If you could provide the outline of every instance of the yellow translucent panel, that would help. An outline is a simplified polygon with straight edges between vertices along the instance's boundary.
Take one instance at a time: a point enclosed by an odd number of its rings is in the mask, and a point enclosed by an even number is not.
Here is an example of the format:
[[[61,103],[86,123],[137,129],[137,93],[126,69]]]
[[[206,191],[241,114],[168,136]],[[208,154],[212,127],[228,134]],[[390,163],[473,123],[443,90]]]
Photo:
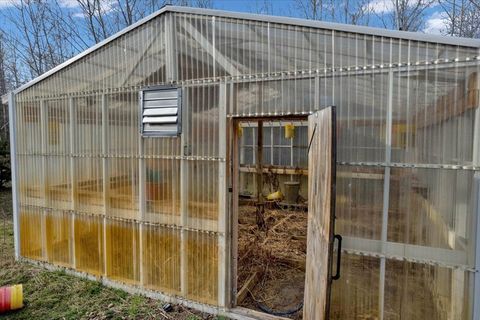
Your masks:
[[[45,200],[42,189],[43,181],[43,175],[42,156],[19,156],[18,161],[19,194],[21,204],[42,206]]]
[[[104,255],[103,240],[103,217],[97,216],[84,215],[78,214],[80,215],[75,215],[74,228],[75,254],[76,269],[96,275],[103,274]]]
[[[75,158],[76,185],[75,197],[76,205],[76,209],[82,212],[95,213],[104,213],[103,184],[103,171],[102,160],[98,158]]]
[[[176,294],[180,294],[180,259],[181,253],[180,230],[176,229],[162,227],[151,225],[144,225],[142,237],[143,241],[143,269],[144,285],[153,289]]]
[[[340,279],[332,282],[331,311],[331,319],[379,319],[378,307],[379,297],[378,293],[379,281],[380,259],[371,257],[348,254],[342,252],[341,275]]]
[[[194,228],[216,231],[217,230],[218,210],[218,162],[214,161],[190,161],[187,163],[188,167],[188,202],[187,206],[188,214],[188,225]]]
[[[47,196],[49,200],[50,207],[58,209],[68,210],[72,208],[71,200],[72,196],[71,189],[70,160],[70,158],[62,156],[49,156],[47,159]]]
[[[62,265],[67,267],[71,265],[71,230],[72,226],[71,219],[71,214],[67,212],[48,212],[45,216],[45,230],[48,261],[55,264]]]
[[[217,236],[200,232],[186,232],[187,275],[187,298],[197,301],[203,302],[216,305],[218,304],[217,298],[218,294],[218,253]]]
[[[107,277],[129,283],[136,283],[139,278],[139,242],[138,225],[132,221],[123,221],[107,219],[106,222],[106,271]]]
[[[44,221],[44,216],[42,210],[28,209],[21,208],[19,213],[20,231],[21,238],[20,239],[20,252],[22,256],[38,260],[43,260],[45,259],[43,251],[43,238],[42,240]]]
[[[170,224],[178,224],[180,215],[180,160],[152,159],[146,159],[146,183],[145,188],[146,210],[145,220],[153,222],[158,222]]]
[[[109,169],[109,189],[108,194],[109,206],[108,215],[130,219],[136,219],[138,214],[138,159],[109,159],[108,163]]]

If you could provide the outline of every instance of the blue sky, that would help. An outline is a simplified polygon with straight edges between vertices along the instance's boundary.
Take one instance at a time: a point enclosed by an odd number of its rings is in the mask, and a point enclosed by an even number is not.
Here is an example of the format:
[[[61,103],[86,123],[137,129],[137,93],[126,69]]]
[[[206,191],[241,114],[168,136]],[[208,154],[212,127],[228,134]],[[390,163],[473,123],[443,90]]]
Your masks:
[[[264,0],[213,0],[216,9],[245,12],[258,12]],[[426,11],[426,24],[423,32],[430,33],[440,33],[443,27],[442,17],[440,7],[436,4]],[[272,0],[273,8],[273,14],[276,15],[293,16],[300,17],[300,13],[296,8],[296,0]],[[387,14],[392,10],[392,0],[371,0],[370,5],[377,12]],[[58,0],[61,5],[79,20],[83,18],[79,13],[78,5],[76,0]],[[12,9],[12,3],[21,1],[19,0],[0,0],[0,11]],[[370,25],[382,27],[382,24],[378,18],[374,16],[370,21]],[[103,0],[107,3],[113,0]]]

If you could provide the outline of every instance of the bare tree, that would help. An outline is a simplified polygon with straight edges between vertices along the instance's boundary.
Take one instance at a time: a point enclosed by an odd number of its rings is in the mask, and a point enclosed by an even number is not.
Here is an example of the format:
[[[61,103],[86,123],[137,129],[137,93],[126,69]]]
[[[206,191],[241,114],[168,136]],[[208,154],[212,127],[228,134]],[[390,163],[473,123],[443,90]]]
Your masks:
[[[335,0],[299,0],[295,2],[295,9],[299,10],[300,16],[301,16],[307,19],[316,20],[323,20],[330,21],[334,20],[334,14]]]
[[[10,29],[8,33],[10,36],[6,38],[9,50],[13,50],[27,68],[30,77],[34,77],[42,74],[70,57],[79,50],[83,49],[83,45],[78,42],[79,37],[74,37],[72,32],[67,32],[66,26],[64,22],[58,19],[59,16],[64,14],[54,1],[20,0],[14,4],[14,9],[6,12],[2,11],[2,19],[8,20]],[[70,23],[69,28],[75,29]]]
[[[295,8],[298,12],[300,16],[308,19],[317,20],[337,22],[358,25],[368,25],[369,23],[371,12],[369,4],[371,0],[297,0],[295,3]]]
[[[455,36],[474,38],[480,38],[480,2],[472,0],[439,0],[439,3],[443,10],[443,18],[445,25],[445,34]]]
[[[385,28],[407,31],[419,31],[424,26],[426,10],[437,2],[437,0],[388,0],[386,1],[375,1],[370,3],[369,5],[372,11],[379,17]],[[375,4],[382,4],[384,7],[376,7]]]

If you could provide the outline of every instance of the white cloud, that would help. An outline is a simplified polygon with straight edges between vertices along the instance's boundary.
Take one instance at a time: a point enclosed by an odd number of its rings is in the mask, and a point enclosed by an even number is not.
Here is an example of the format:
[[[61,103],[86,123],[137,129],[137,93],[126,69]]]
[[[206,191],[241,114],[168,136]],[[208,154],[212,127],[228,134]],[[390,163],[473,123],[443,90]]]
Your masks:
[[[0,9],[5,8],[12,7],[16,5],[20,4],[21,1],[19,0],[0,0]]]
[[[433,34],[442,34],[442,32],[446,30],[445,17],[446,19],[445,13],[439,12],[435,12],[426,20],[425,25],[425,27],[423,31],[426,33]]]
[[[378,14],[383,14],[391,12],[394,10],[394,2],[391,0],[371,0],[367,5],[368,10],[374,12]]]
[[[77,8],[79,5],[77,0],[59,0],[58,2],[61,7],[68,8]]]

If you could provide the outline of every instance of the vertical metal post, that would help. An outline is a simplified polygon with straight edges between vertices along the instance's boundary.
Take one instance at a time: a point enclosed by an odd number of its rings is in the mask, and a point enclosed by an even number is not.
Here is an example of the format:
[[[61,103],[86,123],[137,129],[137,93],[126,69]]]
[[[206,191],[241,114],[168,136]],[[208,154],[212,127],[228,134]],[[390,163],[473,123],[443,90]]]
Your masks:
[[[184,298],[187,294],[187,282],[188,278],[187,271],[187,242],[188,238],[187,231],[184,227],[186,227],[188,215],[187,211],[188,207],[187,203],[188,199],[188,161],[184,157],[180,161],[180,221],[181,231],[180,238],[181,236],[180,269],[180,273],[181,293]],[[183,150],[183,156],[189,156],[189,149],[188,132],[190,128],[188,117],[189,108],[186,104],[187,100],[187,92],[183,92],[183,105],[181,109],[182,115],[182,121],[181,146]]]
[[[17,164],[17,160],[16,153],[17,155],[16,127],[17,125],[15,101],[15,95],[13,92],[9,92],[8,96],[9,118],[10,151],[11,170],[12,180],[12,195],[13,213],[14,235],[14,240],[15,258],[17,261],[20,257],[20,240],[19,217],[18,181]]]
[[[382,218],[381,241],[382,245],[381,250],[385,254],[387,241],[388,221],[389,200],[390,174],[391,153],[392,131],[392,124],[393,92],[393,73],[391,70],[388,75],[388,98],[385,140],[385,162],[387,166],[385,167],[384,184]],[[385,284],[386,260],[385,256],[380,258],[379,301],[379,319],[384,320]]]
[[[102,173],[103,195],[104,212],[103,221],[103,260],[104,274],[107,275],[107,233],[106,235],[107,227],[107,221],[106,217],[108,213],[109,207],[108,195],[109,193],[109,186],[108,163],[107,155],[108,153],[108,131],[109,125],[108,108],[105,94],[102,94],[101,99],[102,125]]]
[[[75,231],[75,221],[76,199],[76,190],[77,182],[76,184],[75,163],[74,156],[76,148],[75,144],[76,140],[75,138],[76,130],[76,115],[75,111],[73,98],[68,98],[69,118],[69,126],[70,144],[69,149],[70,175],[71,197],[71,205],[70,209],[72,210],[71,217],[71,232],[70,236],[71,244],[70,248],[71,248],[72,265],[75,270],[76,268],[75,247],[74,243],[75,239],[74,235]]]
[[[226,231],[227,215],[226,196],[227,192],[226,173],[226,150],[227,144],[226,137],[227,133],[226,126],[226,113],[227,87],[225,83],[221,83],[219,89],[219,141],[219,158],[224,160],[219,162],[218,189],[219,194],[218,201],[218,232],[219,236],[218,241],[218,301],[219,306],[226,306],[227,300],[226,295],[227,289],[227,272],[228,258],[226,242]]]
[[[471,251],[474,256],[473,259],[474,259],[473,263],[475,271],[473,275],[473,294],[471,294],[473,301],[472,319],[480,319],[480,172],[476,172],[474,175],[474,189],[473,198],[474,204],[472,212],[473,230],[472,245],[473,247]],[[474,110],[475,114],[474,123],[473,149],[472,160],[472,164],[477,167],[480,163],[480,106],[476,106]],[[480,76],[477,69],[477,86],[480,85],[478,77]]]
[[[45,101],[42,99],[40,102],[40,114],[41,136],[41,144],[42,174],[41,189],[42,199],[42,203],[43,207],[42,212],[41,226],[42,256],[48,260],[46,233],[46,221],[45,217],[47,213],[46,209],[44,209],[48,207],[48,201],[47,186],[48,182],[47,169],[47,151],[48,129],[48,119],[47,110],[45,105]]]
[[[139,273],[140,283],[143,287],[144,283],[143,262],[143,239],[144,227],[146,204],[146,197],[145,192],[146,184],[144,150],[144,140],[141,134],[138,132],[138,152],[139,156],[138,161],[139,179],[138,177],[139,189],[138,201],[139,203],[139,218],[140,222],[139,229],[139,254],[137,255],[139,258]],[[141,102],[142,98],[142,92],[140,92],[139,103]]]
[[[474,201],[473,215],[475,215],[475,226],[474,228],[475,234],[472,240],[474,242],[475,250],[475,256],[474,261],[475,271],[473,275],[473,296],[472,294],[473,302],[473,306],[472,319],[480,319],[480,172],[476,172],[474,176]]]
[[[177,75],[176,50],[175,41],[176,37],[175,37],[174,14],[166,14],[164,19],[165,23],[165,37],[166,65],[165,63],[167,82],[171,83],[177,80]]]

